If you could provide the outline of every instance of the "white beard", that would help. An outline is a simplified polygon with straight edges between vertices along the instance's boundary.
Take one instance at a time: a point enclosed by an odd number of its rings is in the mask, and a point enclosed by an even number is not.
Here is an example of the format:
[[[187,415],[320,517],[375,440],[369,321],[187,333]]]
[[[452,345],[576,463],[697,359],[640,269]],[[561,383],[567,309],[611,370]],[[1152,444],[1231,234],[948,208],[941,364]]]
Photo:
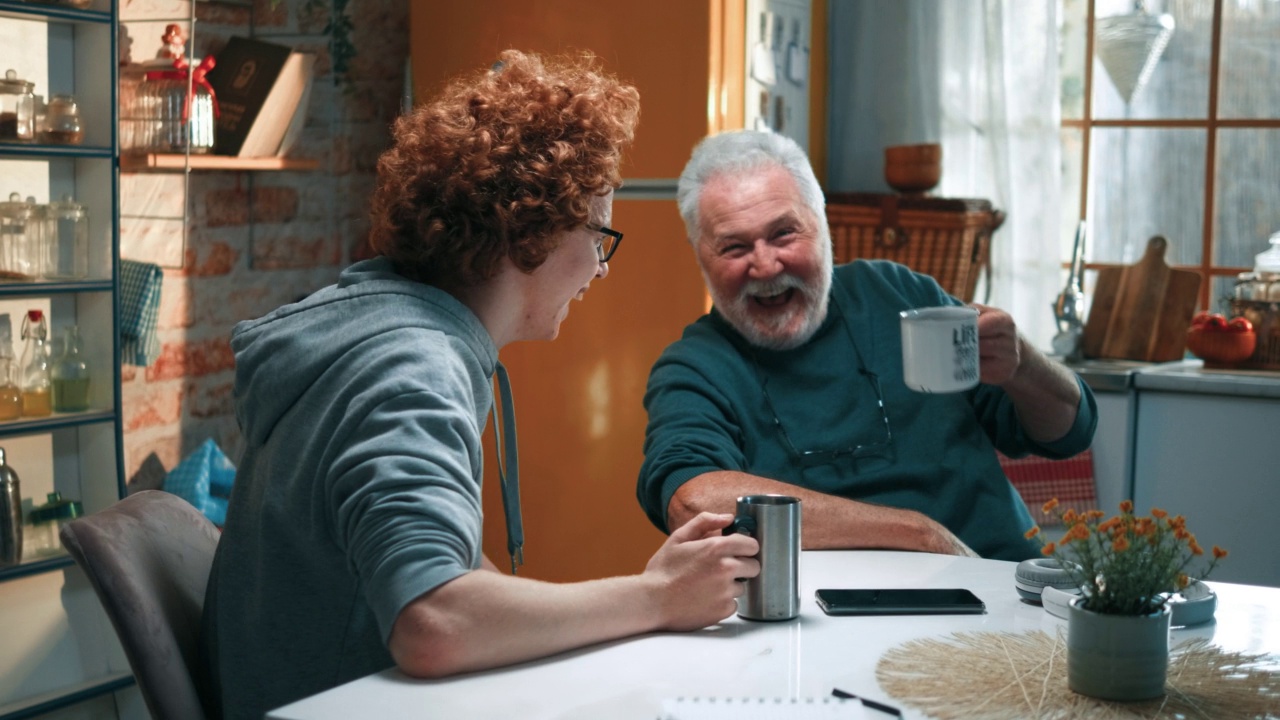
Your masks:
[[[793,274],[785,274],[769,281],[748,281],[735,298],[723,298],[708,281],[707,285],[714,303],[726,320],[752,345],[771,350],[788,350],[798,347],[808,341],[820,327],[827,315],[832,272],[832,258],[829,250],[826,254],[818,280],[812,285],[806,285],[803,280]],[[770,296],[794,288],[800,296],[802,303],[784,313],[752,313],[753,296]],[[802,319],[795,325],[798,316]]]

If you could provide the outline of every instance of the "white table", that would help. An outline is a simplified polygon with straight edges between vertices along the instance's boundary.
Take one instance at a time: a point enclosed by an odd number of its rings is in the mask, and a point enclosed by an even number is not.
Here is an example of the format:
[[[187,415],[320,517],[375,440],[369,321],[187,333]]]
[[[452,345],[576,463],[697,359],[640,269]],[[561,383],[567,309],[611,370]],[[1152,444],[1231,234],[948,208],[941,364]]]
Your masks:
[[[814,551],[801,554],[801,614],[796,620],[765,624],[733,618],[717,626],[693,633],[658,633],[617,641],[501,669],[436,681],[413,680],[394,670],[377,673],[273,711],[267,717],[274,720],[345,720],[359,716],[381,720],[448,718],[470,720],[656,720],[664,699],[678,696],[825,697],[834,687],[901,708],[908,719],[925,717],[885,694],[877,685],[873,671],[882,653],[912,638],[948,635],[955,631],[1045,631],[1051,634],[1066,624],[1037,606],[1020,601],[1013,586],[1014,563],[918,553],[875,551]],[[1280,655],[1280,588],[1208,582],[1219,596],[1215,622],[1173,631],[1172,643],[1204,637],[1227,650]],[[987,604],[987,614],[963,616],[827,617],[812,600],[818,587],[967,587]]]

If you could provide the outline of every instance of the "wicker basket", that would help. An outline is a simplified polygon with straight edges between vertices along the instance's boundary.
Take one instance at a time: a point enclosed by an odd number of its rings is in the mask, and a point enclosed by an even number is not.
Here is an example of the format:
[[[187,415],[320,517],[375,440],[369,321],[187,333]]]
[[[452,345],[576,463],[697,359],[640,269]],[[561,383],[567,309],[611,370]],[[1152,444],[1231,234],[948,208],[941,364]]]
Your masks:
[[[888,259],[935,278],[945,291],[965,302],[972,302],[980,274],[989,268],[991,236],[1003,223],[1004,213],[994,209],[989,201],[977,199],[950,199],[887,194],[857,193],[834,193],[827,196],[827,215],[832,235],[834,262],[842,263],[857,259]]]
[[[1253,353],[1249,358],[1234,364],[1235,368],[1269,370],[1280,370],[1280,301],[1265,301],[1232,299],[1231,304],[1231,316],[1244,316],[1253,324],[1257,339]]]

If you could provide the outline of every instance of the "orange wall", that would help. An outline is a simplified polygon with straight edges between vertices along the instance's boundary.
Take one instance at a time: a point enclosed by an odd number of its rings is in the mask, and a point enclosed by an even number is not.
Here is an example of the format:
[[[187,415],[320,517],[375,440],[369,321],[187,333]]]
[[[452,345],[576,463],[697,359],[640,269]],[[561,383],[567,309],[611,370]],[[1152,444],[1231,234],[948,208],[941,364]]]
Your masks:
[[[705,310],[705,291],[673,201],[617,200],[612,225],[626,234],[607,279],[593,283],[584,303],[575,302],[556,342],[509,345],[500,355],[511,374],[518,428],[527,555],[524,576],[563,581],[639,572],[665,537],[648,523],[635,498],[635,484],[641,462],[645,415],[641,400],[650,367],[665,346],[679,337],[682,328]],[[734,88],[721,85],[742,70],[742,32],[724,34],[724,24],[743,21],[734,0],[653,0],[631,3],[590,0],[485,0],[481,13],[474,2],[412,3],[411,48],[416,97],[425,99],[449,77],[490,64],[507,47],[547,53],[589,49],[600,57],[606,70],[639,87],[642,119],[623,171],[626,178],[676,178],[694,144],[712,129],[733,125]],[[506,568],[505,532],[491,444],[486,447],[485,550],[498,567]]]

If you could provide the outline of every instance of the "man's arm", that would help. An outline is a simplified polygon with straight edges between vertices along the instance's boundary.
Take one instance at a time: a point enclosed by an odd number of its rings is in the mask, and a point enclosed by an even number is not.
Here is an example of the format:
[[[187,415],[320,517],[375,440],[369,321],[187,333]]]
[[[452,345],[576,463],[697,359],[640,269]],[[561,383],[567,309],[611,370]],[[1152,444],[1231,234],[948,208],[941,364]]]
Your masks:
[[[415,677],[440,677],[462,672],[491,668],[545,656],[585,645],[655,630],[693,630],[721,621],[736,610],[735,600],[745,589],[737,579],[755,577],[759,572],[757,541],[740,533],[722,537],[719,531],[731,522],[732,515],[698,515],[668,538],[640,575],[565,584],[549,583],[482,570],[466,573],[414,599],[398,614],[387,645],[399,669]]]
[[[696,476],[679,487],[668,504],[667,525],[673,532],[702,512],[733,513],[737,497],[750,494],[782,494],[799,498],[802,502],[802,546],[806,549],[832,549],[875,548],[920,551],[978,557],[975,553],[945,527],[919,512],[860,502],[745,473],[733,471],[715,471]]]
[[[1028,436],[1037,442],[1048,443],[1064,438],[1074,425],[1081,397],[1079,385],[1070,370],[1049,358],[1029,343],[1017,330],[1011,316],[996,308],[975,304],[980,313],[978,321],[981,382],[1001,386],[1013,403],[1020,423]]]

